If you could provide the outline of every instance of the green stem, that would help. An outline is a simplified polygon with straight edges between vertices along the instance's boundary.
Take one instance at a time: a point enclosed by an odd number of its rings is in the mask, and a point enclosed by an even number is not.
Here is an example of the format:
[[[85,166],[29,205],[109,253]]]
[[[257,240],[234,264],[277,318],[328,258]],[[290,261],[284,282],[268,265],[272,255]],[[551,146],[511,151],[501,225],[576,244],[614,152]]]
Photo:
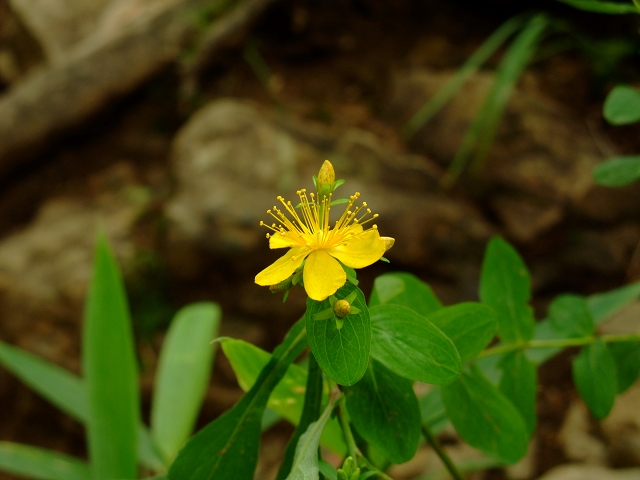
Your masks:
[[[434,436],[427,426],[423,424],[421,428],[423,434],[430,445],[439,457],[452,477],[456,480],[466,480],[462,473],[458,469],[446,452],[442,448],[439,443],[438,439]]]
[[[354,468],[359,468],[358,461],[360,456],[360,452],[356,444],[347,416],[345,402],[345,397],[344,395],[339,398],[338,412],[339,418],[345,438],[349,455],[354,459]]]
[[[480,353],[477,358],[501,354],[522,349],[549,348],[559,348],[588,345],[594,343],[598,337],[606,343],[610,343],[630,341],[636,341],[640,340],[640,335],[634,334],[614,334],[610,335],[605,335],[597,337],[593,336],[577,338],[563,339],[533,340],[525,342],[501,345],[487,349]]]
[[[394,479],[385,473],[381,471],[377,468],[370,462],[364,456],[360,455],[360,460],[362,464],[366,466],[368,470],[375,472],[378,477],[384,480],[394,480]]]

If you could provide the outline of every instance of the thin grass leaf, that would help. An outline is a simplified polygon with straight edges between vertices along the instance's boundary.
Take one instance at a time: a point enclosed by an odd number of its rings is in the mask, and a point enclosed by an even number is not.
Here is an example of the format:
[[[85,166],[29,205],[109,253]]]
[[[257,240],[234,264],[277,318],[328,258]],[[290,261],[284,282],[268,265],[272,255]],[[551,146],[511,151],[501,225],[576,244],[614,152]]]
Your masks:
[[[640,6],[636,0],[634,0],[634,4],[609,2],[594,0],[557,0],[580,10],[606,14],[621,14],[640,13]]]
[[[413,115],[404,128],[405,139],[411,137],[443,107],[460,89],[466,82],[498,49],[509,37],[521,27],[527,16],[519,15],[508,20],[495,30],[458,70],[454,76],[431,98],[424,105],[420,110]]]
[[[535,53],[536,48],[543,37],[543,33],[549,24],[547,16],[543,14],[538,14],[532,18],[514,40],[505,54],[497,71],[495,82],[475,118],[464,137],[458,150],[443,180],[443,186],[451,186],[458,178],[466,166],[473,151],[475,150],[474,161],[474,168],[478,170],[489,152],[495,138],[501,120],[512,92],[518,80]]]
[[[74,374],[33,354],[0,342],[0,364],[40,395],[64,412],[81,423],[86,424],[89,414],[89,408],[86,393],[85,382]],[[146,467],[158,470],[164,466],[151,439],[149,431],[141,422],[138,427],[138,458],[140,463]]]
[[[160,355],[151,413],[151,429],[154,440],[169,463],[185,443],[192,431],[209,383],[215,347],[211,342],[217,333],[221,314],[220,309],[215,303],[203,302],[186,306],[177,313],[169,329]]]
[[[21,444],[2,441],[0,445],[0,470],[17,475],[24,476],[36,480],[88,480],[92,477],[89,467],[86,463],[65,454]]]
[[[94,478],[134,479],[137,475],[137,460],[136,451],[138,428],[140,423],[138,377],[131,322],[122,279],[115,260],[108,246],[105,236],[100,233],[97,243],[92,281],[89,288],[85,312],[85,322],[83,338],[83,369],[85,377],[89,407],[87,431],[89,454]]]
[[[72,373],[33,354],[0,342],[0,363],[8,370],[39,394],[70,416],[81,422],[85,422],[88,417],[88,405],[83,381]]]

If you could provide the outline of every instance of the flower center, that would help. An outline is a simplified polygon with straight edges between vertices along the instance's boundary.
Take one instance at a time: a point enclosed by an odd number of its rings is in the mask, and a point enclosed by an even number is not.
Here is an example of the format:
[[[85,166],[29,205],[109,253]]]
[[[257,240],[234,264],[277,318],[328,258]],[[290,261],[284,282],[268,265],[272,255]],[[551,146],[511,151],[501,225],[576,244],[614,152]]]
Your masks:
[[[378,214],[372,214],[365,201],[359,206],[354,206],[360,195],[359,191],[350,197],[344,211],[331,229],[330,224],[330,216],[332,193],[317,200],[314,192],[307,195],[306,189],[296,191],[301,203],[295,208],[291,201],[285,201],[281,195],[277,197],[284,208],[282,209],[276,206],[266,211],[279,223],[265,224],[262,220],[259,224],[269,229],[274,233],[267,233],[267,239],[272,235],[281,235],[286,236],[301,246],[306,246],[313,250],[333,248],[346,243],[352,238],[366,231],[362,226],[378,217]],[[377,225],[373,225],[369,228],[377,229]],[[300,213],[295,209],[300,208]]]

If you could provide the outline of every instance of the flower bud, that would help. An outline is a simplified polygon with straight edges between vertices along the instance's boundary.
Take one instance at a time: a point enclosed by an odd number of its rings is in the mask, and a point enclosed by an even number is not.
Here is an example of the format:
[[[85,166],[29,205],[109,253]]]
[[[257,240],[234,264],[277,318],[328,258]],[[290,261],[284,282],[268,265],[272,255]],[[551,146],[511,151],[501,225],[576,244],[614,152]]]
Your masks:
[[[380,237],[383,241],[384,242],[385,252],[391,249],[393,246],[395,242],[395,239],[391,237]]]
[[[335,174],[334,169],[331,163],[327,160],[325,160],[320,169],[318,174],[317,181],[317,189],[318,193],[321,198],[327,196],[332,193],[335,181]]]
[[[334,313],[335,313],[338,318],[343,318],[350,314],[351,310],[351,306],[350,303],[345,300],[338,300],[333,306]]]

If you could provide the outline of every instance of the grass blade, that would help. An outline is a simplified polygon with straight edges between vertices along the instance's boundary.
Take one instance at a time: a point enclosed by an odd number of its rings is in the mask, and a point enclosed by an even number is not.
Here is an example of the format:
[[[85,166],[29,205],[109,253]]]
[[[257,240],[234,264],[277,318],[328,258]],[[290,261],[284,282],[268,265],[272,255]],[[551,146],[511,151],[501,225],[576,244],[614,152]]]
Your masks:
[[[0,342],[0,363],[8,370],[39,394],[66,413],[80,422],[85,422],[88,416],[88,407],[84,385],[82,380],[72,373],[33,354]]]
[[[479,169],[489,151],[494,140],[502,117],[512,92],[521,75],[533,56],[546,28],[550,24],[545,14],[538,14],[532,18],[514,40],[505,54],[496,74],[496,80],[465,136],[443,180],[444,186],[451,186],[457,179],[464,169],[474,148],[476,152],[474,162],[474,168]]]
[[[454,76],[417,112],[413,115],[404,128],[405,139],[411,137],[445,105],[474,73],[486,62],[509,37],[521,27],[526,17],[521,14],[508,20],[495,30],[458,70]]]
[[[101,234],[98,238],[92,279],[86,304],[83,343],[83,368],[86,382],[89,411],[87,435],[93,478],[102,478],[132,479],[137,477],[137,465],[136,450],[138,426],[140,422],[138,381],[132,329],[123,283],[114,258],[107,244],[106,238]]]
[[[28,477],[35,480],[87,480],[91,478],[89,466],[84,462],[64,454],[16,443],[1,441],[0,446],[0,470],[17,475]]]
[[[185,307],[178,312],[168,331],[160,356],[151,414],[151,429],[154,440],[169,463],[185,443],[192,431],[209,382],[215,348],[210,342],[217,334],[221,314],[220,309],[215,303],[197,303]]]
[[[634,4],[630,4],[598,1],[599,0],[557,0],[578,9],[597,13],[610,14],[619,14],[640,13],[640,8],[636,2],[636,0],[634,0]]]

